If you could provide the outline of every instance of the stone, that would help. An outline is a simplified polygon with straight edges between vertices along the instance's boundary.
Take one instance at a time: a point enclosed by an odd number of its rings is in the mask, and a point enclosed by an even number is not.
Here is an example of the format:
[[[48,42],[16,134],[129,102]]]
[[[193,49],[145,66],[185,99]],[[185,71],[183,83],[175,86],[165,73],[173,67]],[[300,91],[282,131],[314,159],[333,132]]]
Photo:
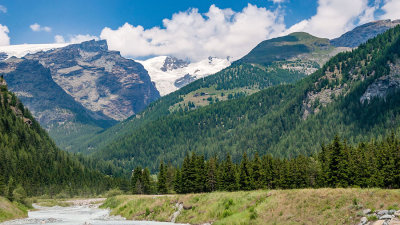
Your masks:
[[[387,210],[380,210],[382,211],[378,211],[377,214],[379,216],[385,215],[389,213],[389,211]]]
[[[395,210],[389,210],[389,215],[395,215],[393,214],[397,211]]]
[[[368,220],[366,217],[362,217],[360,221],[360,224],[364,225],[365,224],[369,221]]]
[[[393,216],[391,215],[384,215],[378,218],[381,220],[389,220],[393,218]]]
[[[400,210],[399,210],[395,212],[394,215],[398,217],[400,217]]]

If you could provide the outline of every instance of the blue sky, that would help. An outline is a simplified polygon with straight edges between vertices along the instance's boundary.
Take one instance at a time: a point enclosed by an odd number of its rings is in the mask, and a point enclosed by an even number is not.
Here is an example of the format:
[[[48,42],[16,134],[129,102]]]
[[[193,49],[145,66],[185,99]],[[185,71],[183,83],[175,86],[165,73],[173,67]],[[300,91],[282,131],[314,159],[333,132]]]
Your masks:
[[[0,0],[0,45],[30,44],[62,42],[73,43],[91,39],[106,39],[111,50],[119,50],[124,55],[138,58],[154,55],[169,55],[196,60],[210,55],[220,57],[240,57],[261,41],[270,38],[297,31],[304,31],[320,37],[333,38],[338,36],[358,25],[378,19],[400,19],[400,0],[251,0],[247,1],[237,0],[221,0],[217,1],[201,0],[173,0],[168,1],[150,0],[15,0]]]
[[[279,5],[275,4],[271,1],[263,0],[242,1],[240,0],[221,0],[217,1],[201,0],[177,0],[171,1],[149,0],[36,0],[0,0],[0,5],[7,7],[7,13],[0,13],[0,24],[7,25],[10,31],[9,35],[11,40],[11,44],[34,43],[48,43],[54,41],[54,35],[58,34],[63,36],[83,34],[99,35],[101,31],[104,27],[117,28],[127,22],[133,25],[141,25],[146,28],[150,28],[156,26],[162,26],[162,19],[169,18],[175,13],[181,11],[186,11],[191,8],[198,8],[200,12],[207,12],[210,6],[213,4],[220,8],[230,8],[236,11],[240,11],[250,3],[258,6],[272,9],[276,9]],[[285,24],[292,25],[315,14],[317,4],[315,0],[298,0],[285,2],[279,6],[286,8],[288,16],[285,19]],[[52,32],[35,32],[31,30],[29,26],[35,23],[50,27]]]

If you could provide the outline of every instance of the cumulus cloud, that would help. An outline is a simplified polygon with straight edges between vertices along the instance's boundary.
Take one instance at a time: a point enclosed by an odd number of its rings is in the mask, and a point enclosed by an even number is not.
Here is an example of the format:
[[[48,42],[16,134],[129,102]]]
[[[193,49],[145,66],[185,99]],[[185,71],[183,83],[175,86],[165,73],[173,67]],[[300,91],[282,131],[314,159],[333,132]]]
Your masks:
[[[42,26],[37,23],[33,23],[35,24],[30,25],[31,30],[35,32],[45,31],[46,32],[51,32],[51,28],[47,26]]]
[[[266,39],[277,36],[285,30],[285,26],[283,22],[283,16],[277,11],[272,11],[249,4],[241,12],[236,12],[230,9],[221,9],[212,4],[208,12],[203,14],[199,13],[197,9],[192,9],[188,11],[174,14],[171,19],[163,19],[163,27],[154,27],[150,29],[145,29],[141,26],[134,26],[127,23],[115,30],[106,27],[102,31],[100,37],[107,40],[110,49],[119,50],[124,56],[139,57],[154,55],[172,55],[181,58],[187,58],[193,60],[203,59],[209,56],[226,57],[226,56],[239,57],[243,56],[252,48],[260,42]]]
[[[5,6],[1,5],[0,6],[0,12],[5,13],[7,13],[7,8]]]
[[[384,3],[383,7],[382,5],[382,11],[383,9],[384,13],[381,17],[383,19],[400,19],[400,1],[398,0],[386,0]]]
[[[67,42],[63,36],[61,35],[57,35],[54,37],[55,43],[79,43],[86,41],[93,40],[98,40],[100,39],[96,36],[90,35],[89,34],[83,35],[79,34],[77,35],[72,35],[69,37],[69,41]]]
[[[374,7],[368,6],[368,0],[319,0],[318,3],[317,13],[309,19],[304,20],[290,27],[285,33],[288,33],[298,31],[305,31],[317,36],[329,38],[335,38],[358,25],[361,17],[365,23],[366,20],[373,19]]]
[[[0,24],[0,46],[10,45],[10,39],[8,35],[9,31],[8,27],[4,25]]]

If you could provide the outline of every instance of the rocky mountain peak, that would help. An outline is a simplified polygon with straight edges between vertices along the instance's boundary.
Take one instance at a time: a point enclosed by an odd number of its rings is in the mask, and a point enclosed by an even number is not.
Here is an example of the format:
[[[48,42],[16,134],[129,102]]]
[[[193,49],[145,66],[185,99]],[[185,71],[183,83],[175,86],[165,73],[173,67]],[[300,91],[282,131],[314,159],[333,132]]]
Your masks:
[[[93,40],[89,40],[91,41],[87,41],[77,44],[73,44],[66,47],[66,48],[75,49],[80,49],[89,52],[99,52],[108,51],[108,46],[106,40],[97,40],[99,41]]]
[[[393,20],[387,19],[389,20],[381,20],[372,22],[359,26],[352,30],[344,34],[337,38],[330,40],[331,44],[337,47],[349,47],[353,48],[357,47],[361,44],[383,32],[400,24],[400,20]]]
[[[160,69],[165,72],[168,71],[175,70],[181,68],[187,67],[189,64],[189,62],[187,61],[182,60],[175,57],[167,56],[162,67]]]

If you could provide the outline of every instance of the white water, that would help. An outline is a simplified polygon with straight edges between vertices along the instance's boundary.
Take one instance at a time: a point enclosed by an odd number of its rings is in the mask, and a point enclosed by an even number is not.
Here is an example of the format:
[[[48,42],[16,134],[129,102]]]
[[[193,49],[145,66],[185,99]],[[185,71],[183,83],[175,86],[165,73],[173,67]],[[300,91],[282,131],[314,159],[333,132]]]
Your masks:
[[[40,224],[63,225],[132,225],[178,225],[174,223],[157,222],[147,221],[132,221],[126,220],[121,217],[109,216],[109,210],[104,209],[100,209],[89,205],[84,206],[80,206],[62,207],[57,206],[53,207],[37,207],[38,210],[29,212],[28,218],[24,219],[15,220],[2,223],[0,225],[35,225]]]

